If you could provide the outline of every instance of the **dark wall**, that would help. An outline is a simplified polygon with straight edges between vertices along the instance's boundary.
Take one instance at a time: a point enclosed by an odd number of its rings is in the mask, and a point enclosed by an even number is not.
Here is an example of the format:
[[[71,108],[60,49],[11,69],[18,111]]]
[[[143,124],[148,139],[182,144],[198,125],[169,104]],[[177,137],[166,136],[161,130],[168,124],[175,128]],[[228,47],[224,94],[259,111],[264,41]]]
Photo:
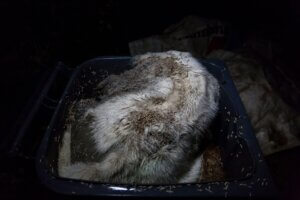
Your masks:
[[[209,18],[218,18],[231,22],[241,33],[245,34],[259,30],[263,30],[264,36],[278,41],[283,48],[282,55],[291,67],[291,71],[298,67],[299,38],[300,16],[299,12],[300,4],[297,0],[280,1],[258,0],[240,1],[242,0],[224,1],[209,0],[205,1],[145,1],[97,0],[81,1],[77,0],[69,1],[51,0],[53,1],[23,0],[15,1],[9,0],[1,0],[0,5],[1,34],[0,41],[0,65],[1,69],[0,82],[3,97],[1,107],[2,114],[1,129],[7,130],[23,108],[35,87],[41,71],[52,67],[59,59],[71,66],[75,66],[83,61],[96,56],[105,55],[129,55],[128,42],[132,40],[159,33],[169,25],[177,22],[185,16],[191,14]]]
[[[169,25],[178,21],[185,16],[189,14],[194,14],[205,17],[225,19],[232,22],[237,26],[247,31],[262,27],[271,31],[282,32],[290,32],[299,27],[299,11],[300,7],[297,0],[281,1],[273,1],[269,0],[261,1],[257,0],[247,1],[218,1],[214,0],[204,1],[123,1],[110,0],[100,1],[95,0],[83,1],[42,1],[26,0],[12,1],[6,0],[0,2],[2,25],[2,39],[3,49],[7,54],[11,51],[18,51],[25,60],[32,56],[38,56],[37,60],[41,57],[53,60],[62,59],[68,62],[75,63],[97,55],[118,54],[128,54],[127,44],[131,40],[139,38],[160,32]]]

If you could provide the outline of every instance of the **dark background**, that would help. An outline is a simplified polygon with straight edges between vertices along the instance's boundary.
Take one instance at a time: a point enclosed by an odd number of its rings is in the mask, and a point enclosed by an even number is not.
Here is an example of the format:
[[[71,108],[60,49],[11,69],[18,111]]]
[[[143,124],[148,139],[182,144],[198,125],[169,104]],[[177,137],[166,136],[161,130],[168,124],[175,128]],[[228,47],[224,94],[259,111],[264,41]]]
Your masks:
[[[53,68],[58,61],[62,61],[70,67],[74,67],[84,61],[97,56],[110,55],[129,55],[128,42],[155,34],[159,34],[167,27],[179,21],[186,16],[192,14],[208,18],[216,18],[230,22],[244,40],[254,35],[272,41],[276,43],[278,52],[271,62],[280,63],[281,68],[297,86],[299,86],[300,18],[300,1],[292,0],[270,1],[272,0],[226,1],[209,0],[205,1],[125,1],[117,0],[55,1],[21,0],[17,1],[3,0],[0,3],[0,63],[1,107],[0,134],[2,142],[9,136],[12,129],[19,129],[15,123],[28,101],[39,84],[38,80],[44,72]],[[297,192],[300,188],[299,177],[299,156],[300,150],[297,148],[292,150],[273,155],[267,158],[269,164],[275,180],[284,197],[290,196],[296,198]],[[1,172],[0,199],[2,188],[4,197],[16,197],[16,193],[31,196],[45,195],[44,190],[37,190],[37,181],[31,179],[24,169],[20,168],[25,162],[12,159],[11,163],[2,161]],[[3,148],[1,155],[6,153]]]

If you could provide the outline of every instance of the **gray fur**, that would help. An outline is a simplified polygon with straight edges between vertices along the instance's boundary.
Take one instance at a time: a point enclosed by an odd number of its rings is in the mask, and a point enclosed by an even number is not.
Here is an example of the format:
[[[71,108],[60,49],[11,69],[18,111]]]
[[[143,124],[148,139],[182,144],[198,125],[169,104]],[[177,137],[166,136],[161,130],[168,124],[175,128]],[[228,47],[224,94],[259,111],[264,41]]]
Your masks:
[[[115,183],[134,183],[141,184],[189,182],[194,182],[198,180],[195,174],[189,172],[199,155],[199,148],[205,136],[205,130],[217,112],[219,93],[219,86],[217,80],[204,69],[201,64],[188,53],[172,51],[161,53],[151,53],[134,57],[133,62],[134,68],[118,76],[112,75],[100,83],[98,87],[101,101],[97,103],[88,104],[79,118],[72,121],[70,130],[65,133],[65,138],[71,138],[71,142],[64,139],[60,153],[59,166],[59,175],[63,177],[95,181]],[[66,162],[66,155],[65,151],[70,151],[70,161]],[[187,173],[189,178],[183,178]],[[72,144],[68,146],[68,142]]]

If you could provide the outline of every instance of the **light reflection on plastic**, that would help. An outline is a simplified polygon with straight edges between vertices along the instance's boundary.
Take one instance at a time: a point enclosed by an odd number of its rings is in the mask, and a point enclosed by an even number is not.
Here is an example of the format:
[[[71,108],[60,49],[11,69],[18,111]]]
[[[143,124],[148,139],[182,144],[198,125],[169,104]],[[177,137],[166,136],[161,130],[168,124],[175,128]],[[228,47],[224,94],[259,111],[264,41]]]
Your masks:
[[[123,191],[127,191],[128,189],[124,187],[122,187],[110,186],[109,188],[113,190]]]

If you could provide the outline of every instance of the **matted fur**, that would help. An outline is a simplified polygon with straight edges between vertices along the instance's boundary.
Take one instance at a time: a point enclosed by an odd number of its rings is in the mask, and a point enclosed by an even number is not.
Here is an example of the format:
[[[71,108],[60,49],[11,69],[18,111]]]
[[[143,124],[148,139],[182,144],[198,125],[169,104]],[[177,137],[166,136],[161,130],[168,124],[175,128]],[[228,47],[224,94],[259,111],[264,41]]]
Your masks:
[[[111,75],[98,85],[100,102],[92,101],[87,102],[83,101],[76,105],[73,111],[77,117],[71,120],[70,127],[65,133],[59,157],[59,175],[63,177],[86,180],[114,183],[133,183],[144,184],[163,183],[196,182],[200,175],[201,159],[199,153],[199,148],[205,135],[205,130],[217,112],[219,93],[219,86],[217,80],[194,58],[189,53],[174,51],[159,53],[149,53],[134,57],[132,63],[134,68],[119,75]]]

